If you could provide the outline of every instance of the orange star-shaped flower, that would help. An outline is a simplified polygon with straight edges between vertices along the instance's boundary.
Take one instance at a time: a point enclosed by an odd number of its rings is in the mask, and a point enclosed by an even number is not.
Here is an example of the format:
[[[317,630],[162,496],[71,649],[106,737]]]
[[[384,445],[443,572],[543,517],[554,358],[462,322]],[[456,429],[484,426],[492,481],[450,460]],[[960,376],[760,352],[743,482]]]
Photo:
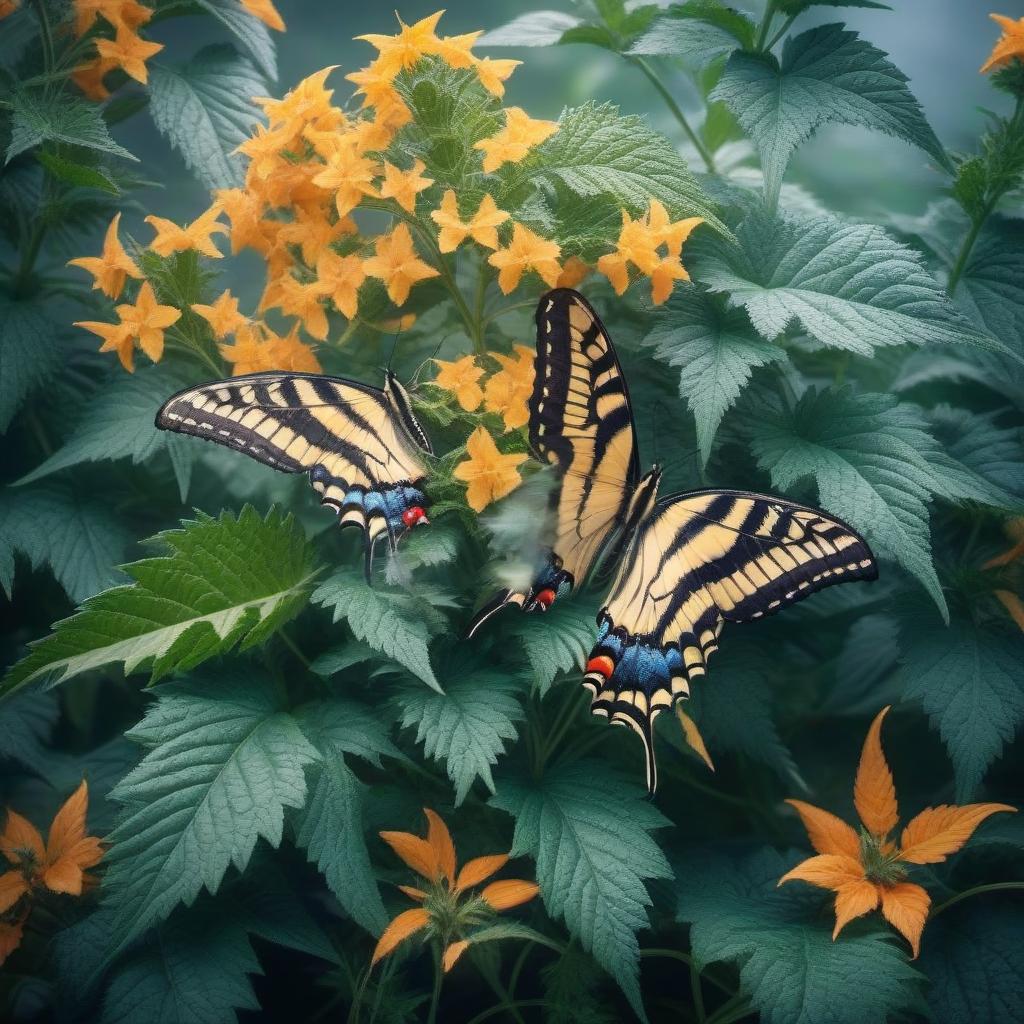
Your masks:
[[[235,334],[235,342],[231,345],[220,345],[219,350],[222,357],[232,365],[232,374],[236,376],[279,368],[274,363],[272,346],[266,343],[258,325],[248,323],[238,328]]]
[[[981,73],[986,73],[998,67],[1004,66],[1014,59],[1024,59],[1024,16],[1017,21],[995,13],[989,16],[1003,29],[1003,33],[995,45],[988,59],[980,69]]]
[[[283,370],[290,372],[321,373],[322,369],[312,348],[301,341],[298,335],[299,327],[297,322],[286,336],[280,336],[265,328],[266,339],[264,343],[266,350],[266,361],[270,364],[267,368]]]
[[[327,89],[325,83],[328,76],[335,70],[337,66],[329,66],[303,79],[281,99],[265,98],[256,98],[255,102],[263,109],[272,128],[286,128],[292,137],[307,130],[315,132],[335,132],[347,123],[346,115],[332,104],[333,90]]]
[[[476,896],[467,892],[482,883],[506,865],[509,858],[506,854],[485,855],[468,861],[457,871],[456,851],[447,826],[434,811],[424,808],[428,823],[428,833],[425,839],[410,833],[389,831],[379,833],[401,860],[426,881],[426,889],[402,885],[397,888],[422,906],[405,911],[392,920],[381,935],[373,954],[372,964],[376,964],[411,936],[430,926],[441,942],[443,970],[448,972],[473,941],[472,927],[483,922],[493,912],[500,912],[524,904],[535,897],[539,890],[535,883],[515,878],[488,883]]]
[[[229,235],[232,253],[236,254],[246,247],[251,247],[261,252],[265,251],[269,241],[265,232],[262,218],[265,208],[263,201],[250,191],[237,188],[218,190],[215,194],[216,201],[230,221]]]
[[[381,172],[376,161],[359,153],[352,139],[344,139],[337,149],[329,158],[324,168],[312,178],[312,183],[334,194],[336,208],[339,216],[344,217],[359,204],[363,196],[377,197],[378,193],[373,181]]]
[[[284,243],[299,246],[304,262],[309,266],[313,266],[320,254],[328,250],[335,241],[346,235],[355,233],[357,229],[354,221],[349,217],[333,219],[333,203],[326,205],[311,204],[295,207],[293,221],[281,224],[278,234],[279,240]]]
[[[74,326],[80,327],[91,332],[104,340],[98,352],[116,352],[124,369],[131,373],[134,369],[134,352],[135,340],[129,328],[123,323],[111,324],[103,322],[83,321],[75,322]]]
[[[195,249],[203,255],[213,258],[221,258],[222,254],[212,241],[213,233],[228,233],[227,228],[217,221],[222,211],[219,203],[215,202],[211,207],[189,225],[182,227],[168,219],[150,215],[145,218],[146,222],[152,226],[156,234],[149,247],[153,252],[165,257],[175,252]]]
[[[576,288],[591,272],[592,268],[585,262],[577,256],[571,256],[565,261],[556,283],[556,287],[563,288]]]
[[[279,308],[285,315],[298,317],[311,336],[321,341],[326,339],[328,324],[326,313],[322,300],[324,296],[324,288],[320,282],[303,282],[289,274],[283,276],[268,289],[260,308]]]
[[[148,74],[145,62],[163,49],[163,45],[144,40],[127,26],[122,25],[117,28],[115,40],[96,39],[96,48],[100,56],[113,62],[132,78],[142,84],[147,84]]]
[[[341,256],[331,250],[325,250],[316,261],[317,279],[325,296],[329,298],[337,310],[350,320],[357,315],[359,289],[367,277],[363,260],[355,254]]]
[[[494,249],[498,247],[497,227],[509,218],[510,214],[498,208],[491,194],[484,195],[475,214],[467,223],[460,218],[456,193],[450,189],[445,191],[439,209],[430,213],[431,218],[439,227],[438,243],[440,251],[444,253],[453,252],[468,236],[485,248]]]
[[[898,825],[898,810],[894,782],[881,745],[880,731],[888,706],[875,717],[864,744],[854,786],[854,802],[864,828],[859,835],[850,825],[828,812],[798,800],[786,801],[798,811],[816,853],[782,877],[780,884],[796,879],[836,892],[834,940],[849,921],[881,906],[882,914],[909,942],[915,959],[918,954],[920,939],[930,906],[929,893],[918,884],[906,881],[907,865],[937,864],[961,848],[981,822],[996,812],[1015,812],[1013,806],[991,803],[926,808],[905,826],[898,846],[888,836]]]
[[[504,83],[511,75],[516,67],[520,65],[521,61],[509,59],[493,59],[488,57],[477,60],[473,63],[481,84],[489,93],[499,98],[503,96],[505,91]]]
[[[480,150],[484,153],[483,170],[488,173],[495,171],[506,162],[518,162],[525,158],[529,151],[552,135],[559,127],[557,122],[532,119],[520,107],[509,107],[505,109],[506,121],[505,128],[489,138],[474,143],[473,148]]]
[[[441,42],[434,31],[444,11],[438,11],[409,26],[399,19],[400,32],[393,36],[377,34],[368,34],[355,37],[360,40],[368,42],[378,50],[378,57],[375,62],[382,73],[388,74],[393,78],[399,71],[411,69],[423,55],[438,53]]]
[[[432,384],[453,394],[464,411],[471,412],[477,409],[483,400],[483,392],[479,384],[480,377],[485,373],[484,369],[478,365],[473,355],[467,355],[457,360],[451,361],[437,359],[433,360],[439,371]]]
[[[507,495],[517,488],[521,482],[521,476],[517,468],[527,457],[526,453],[501,454],[488,431],[479,425],[470,436],[466,445],[469,458],[459,463],[453,471],[454,477],[467,483],[467,503],[478,513],[492,503]]]
[[[421,175],[426,166],[423,161],[416,159],[411,169],[403,171],[386,161],[384,163],[384,179],[380,187],[379,193],[381,198],[392,198],[405,210],[410,213],[415,213],[416,195],[433,184],[433,180]]]
[[[87,98],[96,102],[102,102],[109,98],[111,94],[104,81],[106,75],[116,67],[116,62],[105,58],[97,57],[76,67],[70,76],[72,80]]]
[[[509,294],[517,287],[524,272],[533,269],[550,288],[555,286],[561,269],[558,262],[561,251],[559,245],[538,235],[523,225],[515,222],[511,240],[507,247],[499,249],[488,257],[488,263],[499,270],[498,282],[503,294]]]
[[[272,29],[281,32],[286,30],[285,22],[271,0],[241,0],[242,7],[249,13]]]
[[[164,345],[164,330],[177,322],[182,312],[173,306],[159,305],[151,284],[147,281],[142,284],[135,303],[118,305],[116,310],[130,337],[137,340],[142,351],[154,362],[159,362],[162,357]]]
[[[404,224],[398,224],[390,234],[379,236],[375,244],[375,255],[364,262],[364,269],[367,275],[384,281],[390,299],[397,306],[403,305],[408,298],[411,286],[423,280],[439,276],[439,272],[417,257],[408,227]]]
[[[123,26],[133,30],[148,22],[153,14],[153,10],[133,0],[72,0],[72,6],[75,16],[75,35],[81,38],[92,26],[100,15],[115,29]]]
[[[533,390],[534,378],[534,349],[521,345],[515,345],[515,355],[510,357],[499,353],[490,353],[503,367],[487,381],[484,391],[485,410],[498,413],[503,417],[506,431],[514,430],[526,425],[529,419],[528,400]]]
[[[220,340],[235,332],[239,327],[247,322],[247,318],[240,313],[237,299],[232,296],[230,290],[225,290],[211,305],[193,304],[190,309],[208,322],[216,339]]]
[[[131,259],[121,244],[118,236],[120,216],[120,211],[112,220],[107,230],[102,251],[100,257],[81,257],[68,261],[68,265],[80,267],[90,273],[94,277],[93,287],[114,300],[121,294],[127,276],[137,279],[143,279],[143,273]]]

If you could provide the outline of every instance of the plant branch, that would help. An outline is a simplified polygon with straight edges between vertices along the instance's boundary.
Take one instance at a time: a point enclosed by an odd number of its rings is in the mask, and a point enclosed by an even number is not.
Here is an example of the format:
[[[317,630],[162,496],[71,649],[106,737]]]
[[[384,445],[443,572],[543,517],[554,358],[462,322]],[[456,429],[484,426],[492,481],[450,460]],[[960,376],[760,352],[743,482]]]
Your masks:
[[[972,896],[983,893],[999,891],[1024,891],[1024,882],[1001,882],[980,885],[964,891],[948,899],[933,909],[930,915],[931,920],[950,907]]]
[[[768,0],[755,43],[755,51],[762,52],[766,49],[765,45],[771,23],[774,18],[776,6],[776,0]]]

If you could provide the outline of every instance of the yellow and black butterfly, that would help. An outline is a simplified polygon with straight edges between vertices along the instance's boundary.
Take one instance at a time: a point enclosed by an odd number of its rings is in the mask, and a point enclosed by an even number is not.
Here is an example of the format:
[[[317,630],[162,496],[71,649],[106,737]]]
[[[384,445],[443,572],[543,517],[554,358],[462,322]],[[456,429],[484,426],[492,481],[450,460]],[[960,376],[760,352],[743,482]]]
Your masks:
[[[427,524],[424,454],[433,454],[431,443],[413,413],[408,393],[389,370],[383,390],[342,378],[313,374],[271,372],[243,375],[183,390],[170,398],[156,414],[156,427],[212,440],[281,471],[291,473],[306,472],[321,501],[336,512],[342,526],[355,525],[366,534],[365,571],[370,578],[375,543],[386,533],[392,552],[403,535],[417,525]]]
[[[599,635],[585,668],[584,684],[592,693],[592,711],[633,729],[644,742],[649,790],[657,785],[652,726],[656,715],[689,693],[689,681],[704,674],[725,622],[746,622],[771,614],[827,586],[844,581],[877,578],[876,562],[866,542],[848,525],[822,511],[772,496],[731,490],[703,490],[658,498],[659,468],[640,477],[635,429],[626,384],[608,333],[587,301],[575,291],[557,288],[543,296],[538,306],[534,388],[529,405],[529,438],[539,457],[555,465],[562,479],[554,510],[556,538],[529,591],[503,591],[480,610],[470,626],[469,635],[500,608],[512,603],[527,611],[544,610],[582,581],[611,537],[619,538],[612,557],[622,556],[607,601],[598,614]]]

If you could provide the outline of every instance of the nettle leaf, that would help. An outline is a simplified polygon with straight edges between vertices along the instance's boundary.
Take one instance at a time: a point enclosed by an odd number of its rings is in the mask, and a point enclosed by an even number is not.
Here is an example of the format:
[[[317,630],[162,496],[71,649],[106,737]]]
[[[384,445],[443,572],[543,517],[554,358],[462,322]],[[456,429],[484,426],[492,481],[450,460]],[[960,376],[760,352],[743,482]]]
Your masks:
[[[755,368],[788,360],[785,351],[769,341],[763,340],[752,328],[746,314],[741,310],[727,310],[697,288],[676,289],[667,305],[657,314],[653,327],[644,340],[655,347],[655,356],[680,370],[679,393],[686,401],[695,418],[698,443],[703,464],[709,459],[715,435],[725,413],[736,402]]]
[[[639,985],[639,946],[635,932],[650,925],[646,909],[651,903],[644,881],[672,877],[667,860],[649,833],[670,823],[635,785],[599,761],[582,761],[552,769],[538,781],[515,777],[503,778],[491,804],[517,818],[511,855],[530,855],[537,861],[536,875],[546,908],[553,917],[563,917],[572,934],[619,983],[638,1016],[645,1019]]]
[[[319,748],[331,747],[351,755],[356,755],[376,767],[381,768],[381,755],[404,760],[403,752],[390,740],[387,727],[374,708],[353,699],[333,696],[319,700],[311,701],[295,709],[294,716],[308,739]]]
[[[812,8],[820,6],[838,8],[863,8],[891,10],[890,6],[871,0],[777,0],[776,10],[787,15],[795,16]]]
[[[151,665],[151,682],[173,671],[185,671],[239,644],[243,650],[260,644],[305,606],[314,574],[310,566],[310,550],[298,522],[272,508],[264,520],[248,505],[238,517],[224,511],[218,520],[201,513],[179,530],[162,531],[155,539],[171,550],[169,554],[138,561],[122,567],[135,583],[109,590],[87,601],[77,614],[56,624],[55,633],[31,645],[31,653],[9,671],[0,686],[0,698],[40,678],[54,686],[86,671],[121,661],[127,674]]]
[[[115,196],[120,195],[120,186],[102,169],[74,160],[69,159],[55,152],[40,150],[34,156],[54,178],[76,187],[94,188]]]
[[[296,828],[297,843],[306,850],[310,860],[315,863],[344,909],[354,920],[373,935],[379,935],[389,921],[376,884],[364,833],[363,808],[367,788],[360,782],[347,765],[340,749],[329,742],[316,745],[322,756],[322,765],[312,770],[310,780],[311,795],[299,816]]]
[[[59,717],[60,709],[54,695],[40,692],[22,694],[0,707],[0,757],[11,758],[31,769],[41,771],[49,757],[46,747]]]
[[[251,133],[262,115],[251,98],[268,93],[267,83],[250,61],[225,44],[204,47],[185,64],[175,67],[156,64],[151,69],[149,86],[150,106],[155,125],[182,155],[186,164],[204,185],[212,189],[239,186],[243,180],[243,159],[233,152]]]
[[[57,343],[61,330],[45,313],[43,303],[37,299],[15,299],[0,292],[0,433],[4,432],[28,395],[55,374],[61,366],[61,352]]]
[[[230,865],[244,871],[260,837],[276,848],[281,842],[285,807],[301,808],[307,799],[304,767],[320,759],[320,753],[307,741],[295,719],[283,709],[280,692],[266,677],[240,670],[232,674],[163,686],[143,721],[126,735],[151,749],[138,766],[117,785],[111,795],[125,805],[125,815],[110,836],[112,845],[105,856],[104,892],[116,912],[114,944],[118,950],[168,916],[178,903],[192,903],[204,887],[215,893]]]
[[[887,55],[839,24],[819,26],[786,41],[781,64],[772,53],[734,52],[710,98],[724,102],[760,149],[765,179],[765,194],[770,207],[776,204],[786,168],[794,150],[824,124],[836,122],[879,130],[921,147],[947,171],[953,171],[950,159],[924,117],[921,107],[907,86],[907,77],[887,60]]]
[[[699,62],[702,66],[738,48],[754,49],[756,27],[748,16],[715,0],[689,0],[685,3],[669,5],[664,14],[656,19],[647,30],[629,49],[629,54],[680,57]]]
[[[800,859],[796,854],[785,857],[773,850],[764,850],[739,859],[722,854],[695,853],[675,865],[679,886],[679,920],[691,924],[690,937],[693,954],[700,965],[723,961],[738,965],[741,987],[765,1024],[861,1024],[867,1020],[880,1021],[917,1006],[920,975],[909,964],[906,955],[883,928],[856,924],[847,927],[835,942],[831,936],[831,924],[823,919],[822,906],[831,896],[797,882],[777,889],[778,880]]]
[[[277,66],[275,45],[269,30],[265,24],[247,11],[235,0],[196,0],[198,6],[218,20],[227,30],[231,32],[253,59],[260,71],[271,80],[277,80]]]
[[[596,638],[595,607],[576,601],[558,602],[542,615],[516,615],[510,623],[506,618],[508,635],[525,656],[532,670],[532,679],[541,696],[545,695],[559,672],[581,672]]]
[[[446,619],[431,603],[406,592],[371,587],[362,575],[352,570],[340,570],[316,588],[312,596],[313,602],[333,611],[333,621],[346,620],[355,636],[408,670],[434,690],[442,692],[430,663],[428,645],[430,637],[446,628]]]
[[[835,683],[826,693],[820,709],[828,715],[851,715],[869,716],[875,714],[879,707],[898,700],[899,689],[893,678],[900,652],[898,625],[889,613],[863,615],[851,625],[840,651]]]
[[[176,476],[182,500],[186,498],[197,447],[190,439],[155,428],[155,413],[169,395],[196,381],[195,377],[178,368],[163,364],[139,369],[132,376],[121,373],[103,385],[86,401],[81,417],[63,446],[17,482],[23,484],[35,481],[67,468],[90,462],[129,458],[135,465],[149,462],[162,453],[167,453]]]
[[[954,765],[957,803],[970,802],[991,763],[1001,754],[1005,744],[1011,741],[1024,719],[1024,638],[1008,618],[1004,623],[974,623],[967,609],[954,617],[946,630],[940,627],[930,609],[906,600],[900,604],[901,664],[895,678],[906,700],[920,700],[933,725],[937,727]]]
[[[589,103],[563,112],[556,132],[536,150],[531,161],[513,173],[550,188],[559,182],[576,194],[585,197],[611,196],[619,204],[632,210],[646,210],[652,197],[659,199],[673,216],[700,216],[715,230],[728,237],[729,232],[715,214],[712,203],[675,149],[665,137],[651,130],[644,119],[634,115],[620,116],[615,105]]]
[[[950,457],[1002,490],[1020,496],[1024,496],[1024,427],[1002,427],[997,424],[997,413],[983,414],[942,404],[931,409],[925,413],[935,436]]]
[[[705,234],[693,264],[694,275],[714,292],[727,292],[732,303],[744,306],[756,330],[769,341],[776,338],[795,322],[821,345],[869,356],[878,348],[893,345],[935,343],[969,345],[1006,352],[1006,347],[986,333],[979,332],[949,301],[932,276],[924,269],[919,255],[877,226],[845,223],[829,216],[772,215],[762,210],[748,215],[737,229],[738,247]]]
[[[11,137],[6,153],[6,161],[46,141],[77,145],[136,161],[136,158],[112,139],[97,105],[65,93],[50,91],[19,91],[12,92]]]
[[[533,11],[515,18],[506,24],[487,32],[478,39],[475,45],[479,47],[494,47],[525,46],[536,47],[553,45],[560,42],[565,32],[582,24],[582,20],[572,15],[557,11]]]
[[[464,653],[458,651],[448,661],[442,676],[445,680],[445,692],[431,693],[420,687],[404,687],[396,697],[402,728],[416,727],[416,742],[422,744],[425,756],[445,763],[448,775],[456,789],[456,807],[464,801],[477,778],[482,780],[492,794],[496,791],[491,769],[505,751],[506,742],[514,742],[518,737],[517,724],[525,716],[516,694],[518,684],[505,673],[482,669],[472,664]]]
[[[10,599],[13,587],[14,552],[26,555],[34,569],[48,565],[72,602],[80,602],[120,580],[115,567],[123,560],[132,537],[118,516],[112,513],[107,501],[79,496],[69,487],[52,485],[22,490],[7,488],[0,493],[0,584]]]

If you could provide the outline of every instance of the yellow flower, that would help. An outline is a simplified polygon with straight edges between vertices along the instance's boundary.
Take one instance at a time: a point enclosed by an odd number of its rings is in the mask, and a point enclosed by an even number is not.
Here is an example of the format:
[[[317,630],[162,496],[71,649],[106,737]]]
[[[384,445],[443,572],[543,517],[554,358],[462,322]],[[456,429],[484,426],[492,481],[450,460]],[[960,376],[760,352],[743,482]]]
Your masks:
[[[193,304],[190,308],[209,323],[215,338],[220,340],[235,332],[237,328],[246,323],[246,317],[240,313],[237,299],[232,296],[230,290],[225,290],[211,305]]]
[[[263,202],[250,192],[238,188],[218,190],[215,194],[216,201],[230,221],[229,235],[232,253],[236,254],[246,247],[250,247],[262,252],[266,249],[269,241],[263,229],[262,215],[264,208]]]
[[[522,61],[507,59],[493,59],[488,57],[477,60],[473,64],[483,88],[493,95],[500,98],[504,95],[505,89],[503,84],[511,75],[516,67],[520,65]]]
[[[495,201],[489,193],[484,195],[475,214],[467,223],[460,219],[457,197],[453,190],[449,189],[444,193],[439,209],[430,213],[431,218],[439,227],[438,243],[441,253],[453,252],[468,236],[486,248],[494,249],[498,247],[497,226],[509,219],[510,214],[497,208]]]
[[[355,38],[369,43],[377,49],[379,55],[376,61],[381,71],[394,77],[399,71],[412,69],[422,56],[429,54],[437,54],[440,42],[434,31],[444,11],[438,11],[410,26],[406,25],[398,18],[401,29],[395,36],[376,34],[361,35]]]
[[[78,65],[71,74],[71,79],[88,99],[98,102],[102,102],[109,98],[111,94],[104,82],[105,76],[117,66],[116,62],[105,58],[98,57]]]
[[[328,160],[325,167],[311,179],[314,184],[333,193],[338,214],[342,218],[356,207],[364,196],[376,197],[378,193],[372,182],[380,173],[377,162],[359,153],[350,139],[344,139]]]
[[[72,6],[75,16],[75,35],[80,38],[92,27],[98,16],[102,16],[108,23],[116,29],[123,26],[129,29],[134,29],[148,22],[152,18],[153,10],[133,0],[72,0]]]
[[[677,257],[667,256],[660,260],[650,274],[652,288],[651,293],[653,305],[663,304],[670,297],[675,281],[690,281],[690,276]]]
[[[422,176],[425,165],[423,161],[416,159],[411,170],[403,171],[386,161],[384,163],[384,179],[380,187],[379,193],[381,198],[392,198],[409,213],[415,213],[416,195],[433,184],[433,180]]]
[[[263,97],[254,99],[267,116],[270,128],[282,130],[282,137],[288,137],[287,148],[302,151],[302,137],[310,138],[307,133],[329,132],[334,133],[348,123],[345,114],[331,103],[333,91],[325,87],[326,78],[337,66],[330,66],[304,78],[281,99]]]
[[[882,722],[890,707],[884,708],[874,719],[864,744],[854,786],[854,804],[863,825],[860,836],[850,825],[828,812],[798,800],[788,800],[800,816],[816,853],[780,878],[779,885],[794,879],[836,891],[834,941],[848,922],[881,906],[882,914],[910,943],[914,959],[918,954],[920,938],[930,907],[929,893],[919,885],[906,881],[907,866],[940,863],[965,844],[979,824],[993,813],[1016,811],[1012,806],[993,803],[933,807],[923,810],[904,827],[898,847],[888,836],[899,825],[895,785],[879,739]]]
[[[364,262],[365,274],[384,281],[390,299],[397,306],[403,305],[407,299],[412,285],[420,281],[438,276],[439,272],[417,257],[408,227],[404,224],[398,224],[390,234],[379,236],[375,244],[375,255]]]
[[[1017,21],[1010,18],[996,14],[989,15],[1003,29],[1003,33],[995,45],[988,59],[980,69],[981,73],[986,73],[996,68],[1007,64],[1014,59],[1024,59],[1024,16]]]
[[[487,381],[484,391],[485,410],[502,415],[506,431],[514,430],[526,425],[529,419],[528,400],[533,390],[534,378],[534,349],[521,345],[515,345],[515,356],[511,357],[498,353],[490,353],[503,367]]]
[[[286,28],[284,21],[271,0],[241,0],[242,7],[250,14],[264,23],[270,28],[283,33]]]
[[[164,329],[174,324],[182,314],[175,307],[159,305],[150,283],[146,280],[141,287],[135,304],[121,304],[115,308],[121,322],[117,325],[98,322],[76,322],[75,326],[81,327],[104,339],[100,352],[115,351],[125,369],[133,373],[134,344],[137,339],[141,348],[153,362],[159,362],[162,357],[164,345]]]
[[[514,223],[512,238],[508,246],[500,249],[488,257],[488,263],[499,270],[498,282],[503,294],[509,294],[517,287],[525,270],[533,269],[550,288],[555,286],[561,269],[558,262],[561,251],[558,244],[543,238],[521,224]]]
[[[492,437],[482,426],[478,426],[470,436],[466,445],[469,458],[456,466],[452,475],[467,484],[467,502],[476,512],[480,512],[489,505],[515,490],[522,481],[517,467],[527,458],[526,453],[503,454],[499,452]]]
[[[332,243],[339,238],[357,231],[354,221],[349,217],[343,217],[332,222],[333,204],[327,207],[310,204],[309,206],[296,206],[294,220],[288,223],[283,223],[278,230],[278,238],[281,242],[299,246],[304,262],[309,266],[313,266],[321,253],[329,249]]]
[[[280,166],[282,162],[281,154],[290,144],[292,134],[287,125],[277,125],[269,129],[261,124],[257,124],[253,134],[236,148],[235,152],[250,157],[250,162],[247,172],[247,185],[251,188],[253,184],[251,178],[265,179],[275,172]]]
[[[373,107],[389,121],[397,117],[400,122],[403,110],[407,119],[412,117],[393,84],[395,74],[382,65],[380,61],[375,61],[363,69],[349,74],[344,77],[357,86],[355,94],[363,96],[362,107]]]
[[[265,335],[266,359],[269,364],[268,369],[276,369],[291,372],[307,372],[318,373],[323,371],[312,349],[298,338],[299,327],[296,323],[286,336],[282,337],[264,327]]]
[[[127,75],[142,84],[147,84],[148,74],[145,62],[164,48],[162,44],[153,43],[143,39],[128,27],[122,25],[117,28],[115,40],[97,39],[96,44],[97,51],[101,57],[106,58],[125,71]]]
[[[332,250],[326,250],[320,254],[316,262],[316,270],[318,281],[325,296],[329,298],[339,312],[350,319],[356,317],[358,304],[358,292],[366,277],[366,270],[362,259],[355,255],[340,256]]]
[[[216,221],[221,213],[220,204],[216,202],[210,208],[188,226],[181,227],[168,219],[150,215],[144,220],[152,226],[156,234],[149,247],[153,251],[161,256],[168,256],[175,252],[195,249],[202,254],[214,258],[220,258],[222,254],[213,243],[212,235],[217,232],[227,234],[227,228]]]
[[[535,883],[519,879],[500,880],[487,885],[476,895],[466,891],[479,885],[505,866],[509,858],[506,854],[487,855],[471,859],[457,872],[456,852],[447,826],[434,811],[424,808],[429,830],[426,839],[406,832],[380,832],[381,838],[388,843],[401,860],[426,881],[426,889],[402,885],[398,888],[411,899],[423,905],[403,912],[391,921],[380,937],[372,957],[373,966],[394,951],[403,941],[423,930],[436,937],[443,949],[442,962],[444,971],[448,972],[473,940],[473,928],[490,920],[494,913],[521,905],[533,899],[539,890]]]
[[[433,383],[440,388],[454,394],[461,408],[469,413],[478,408],[483,399],[483,392],[479,385],[479,380],[485,370],[477,364],[474,355],[467,355],[457,360],[449,361],[433,359],[439,371]]]
[[[576,288],[591,272],[592,268],[577,256],[571,256],[565,261],[556,283],[556,287],[563,288]]]
[[[304,283],[289,274],[283,276],[266,292],[260,308],[278,307],[285,315],[298,317],[311,336],[322,341],[326,339],[328,323],[325,309],[321,301],[324,295],[323,287],[319,282]]]
[[[68,265],[80,267],[90,273],[94,278],[93,287],[114,300],[121,294],[127,276],[137,279],[142,279],[144,275],[130,258],[120,242],[118,235],[120,216],[120,211],[112,220],[107,230],[102,251],[100,257],[81,257],[68,261]]]
[[[260,330],[256,325],[247,323],[237,328],[234,345],[219,345],[220,355],[231,365],[233,375],[241,375],[275,369],[272,348],[263,341]]]
[[[505,109],[506,127],[491,137],[475,142],[473,148],[481,150],[484,154],[483,170],[489,174],[506,162],[519,162],[526,156],[530,149],[544,141],[558,129],[558,122],[531,119],[520,107],[510,107]]]

